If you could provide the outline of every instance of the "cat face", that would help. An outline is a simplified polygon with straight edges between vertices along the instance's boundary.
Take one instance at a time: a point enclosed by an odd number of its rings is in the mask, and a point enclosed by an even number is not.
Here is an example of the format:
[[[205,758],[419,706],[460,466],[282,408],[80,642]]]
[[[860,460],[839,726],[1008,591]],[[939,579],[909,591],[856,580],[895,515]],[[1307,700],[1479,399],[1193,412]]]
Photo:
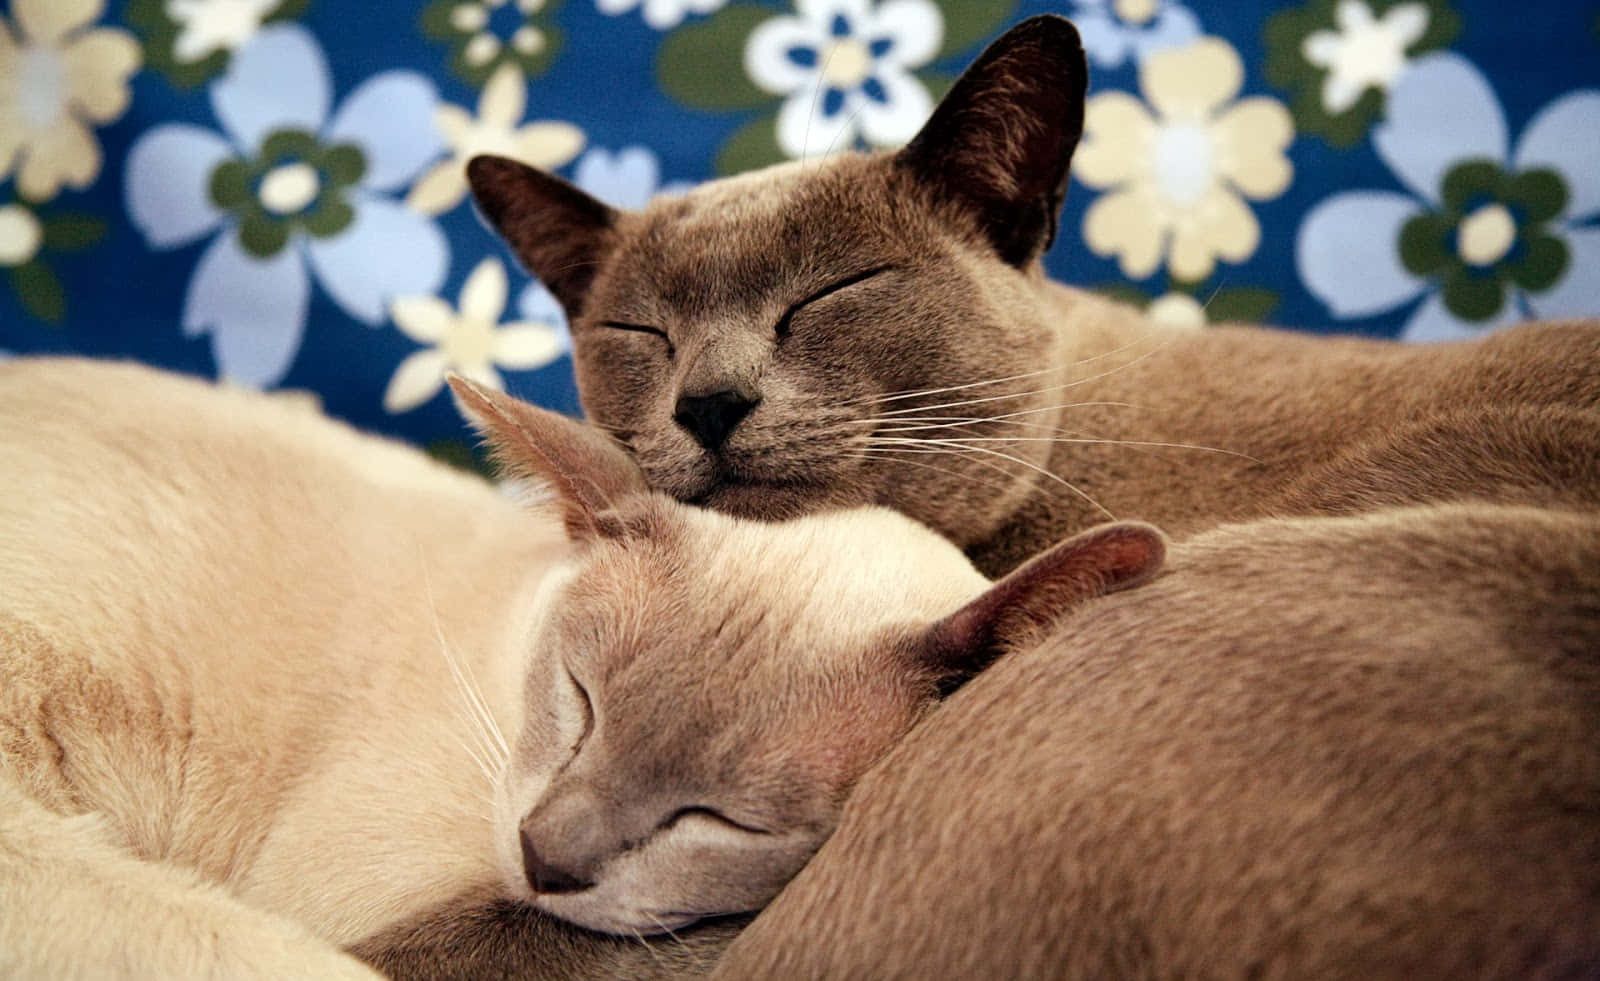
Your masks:
[[[756,910],[770,899],[831,833],[851,784],[936,700],[1010,647],[1045,629],[1083,599],[1144,580],[1161,565],[1163,541],[1148,525],[1105,525],[1048,551],[996,584],[989,584],[948,541],[896,512],[866,507],[770,525],[703,510],[646,490],[639,466],[598,431],[456,379],[457,395],[515,477],[546,482],[575,547],[571,564],[542,583],[527,649],[523,716],[495,793],[495,849],[509,893],[581,926],[624,934],[667,931],[702,917]]]
[[[549,285],[570,313],[580,394],[589,417],[615,433],[640,463],[650,485],[684,500],[747,516],[776,519],[834,506],[880,502],[930,524],[961,544],[986,538],[1041,480],[1051,441],[1014,436],[1054,432],[1060,411],[1059,344],[1040,299],[1038,257],[1052,238],[1070,157],[1081,127],[1085,71],[1076,32],[1060,18],[1035,18],[1006,34],[964,75],[915,141],[900,153],[792,163],[710,184],[637,213],[615,212],[562,181],[511,161],[480,157],[468,168],[479,203],[526,264]],[[998,379],[1019,381],[1000,388],[973,387]]]
[[[790,527],[763,525],[691,509],[658,497],[624,515],[629,536],[594,546],[557,588],[533,643],[524,722],[496,797],[496,848],[504,880],[512,894],[581,926],[623,934],[669,930],[706,916],[760,909],[830,834],[849,786],[933,702],[933,680],[912,654],[929,624],[982,592],[988,584],[945,541],[887,511],[854,512],[809,518]],[[874,542],[894,543],[892,552],[869,547]]]

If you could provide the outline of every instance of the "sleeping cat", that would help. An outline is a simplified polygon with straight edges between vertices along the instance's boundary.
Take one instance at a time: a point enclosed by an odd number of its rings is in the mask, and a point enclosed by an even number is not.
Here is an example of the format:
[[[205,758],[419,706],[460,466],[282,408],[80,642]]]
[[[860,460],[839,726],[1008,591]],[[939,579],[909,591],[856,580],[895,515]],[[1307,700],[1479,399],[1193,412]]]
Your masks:
[[[1172,544],[1166,572],[1150,586],[1089,604],[1046,643],[1009,655],[939,707],[859,783],[830,842],[730,948],[712,977],[908,981],[932,978],[1578,979],[1600,977],[1600,515],[1573,510],[1457,503],[1381,510],[1350,517],[1273,519],[1226,526]]]
[[[770,526],[693,508],[646,490],[638,467],[599,432],[460,381],[455,394],[522,486],[545,485],[553,507],[533,508],[399,446],[365,436],[282,399],[225,389],[131,365],[23,358],[0,366],[0,976],[370,978],[371,971],[337,949],[383,934],[455,894],[528,905],[584,927],[631,936],[761,907],[828,835],[849,784],[946,691],[1083,599],[1147,579],[1160,564],[1163,539],[1146,525],[1109,526],[1063,545],[993,586],[938,535],[884,509],[859,509]],[[523,951],[526,976],[647,975],[654,950],[545,925],[554,952]]]
[[[1228,522],[1292,511],[1287,487],[1330,457],[1381,452],[1397,423],[1430,425],[1438,415],[1482,410],[1480,425],[1495,428],[1502,410],[1554,407],[1600,416],[1600,326],[1574,323],[1518,328],[1471,343],[1421,347],[1236,326],[1191,330],[1158,327],[1133,308],[1046,280],[1039,259],[1054,237],[1070,160],[1082,132],[1086,69],[1077,33],[1066,20],[1047,16],[1027,20],[996,41],[959,80],[915,139],[900,152],[796,162],[713,182],[635,213],[615,211],[558,178],[503,158],[477,157],[468,170],[479,205],[524,263],[563,303],[571,320],[581,398],[588,415],[626,443],[654,488],[734,514],[773,518],[862,503],[884,504],[925,522],[959,544],[989,574],[1001,573],[1066,533],[1118,515],[1150,520],[1179,536]],[[1582,458],[1566,453],[1547,469],[1583,467]]]

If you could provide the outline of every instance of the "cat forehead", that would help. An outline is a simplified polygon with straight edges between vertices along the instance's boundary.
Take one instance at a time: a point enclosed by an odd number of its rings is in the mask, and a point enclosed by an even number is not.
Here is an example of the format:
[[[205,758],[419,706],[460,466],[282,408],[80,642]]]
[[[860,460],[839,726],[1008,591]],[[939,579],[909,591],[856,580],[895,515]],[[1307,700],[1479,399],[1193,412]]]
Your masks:
[[[873,633],[888,625],[927,623],[954,610],[989,585],[960,551],[936,533],[896,512],[874,507],[821,513],[782,523],[757,522],[667,501],[652,501],[653,514],[633,517],[643,537],[596,552],[574,581],[574,598],[590,600],[584,616],[606,635],[595,645],[598,656],[629,661],[652,654],[670,658],[672,645],[717,647],[723,657],[760,658],[782,645],[792,657],[829,659],[863,651]]]

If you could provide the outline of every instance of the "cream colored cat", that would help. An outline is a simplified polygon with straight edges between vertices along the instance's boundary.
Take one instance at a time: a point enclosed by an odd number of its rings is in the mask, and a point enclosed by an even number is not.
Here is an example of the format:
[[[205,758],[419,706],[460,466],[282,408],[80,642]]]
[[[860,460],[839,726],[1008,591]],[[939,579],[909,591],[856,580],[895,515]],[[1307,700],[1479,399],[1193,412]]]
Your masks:
[[[1146,579],[1161,562],[1161,538],[1146,526],[1113,526],[1054,550],[993,588],[939,536],[887,510],[867,509],[773,527],[692,508],[645,490],[637,466],[597,431],[463,383],[456,393],[516,477],[549,485],[553,508],[531,508],[396,444],[360,435],[301,406],[124,364],[22,359],[0,365],[0,977],[363,977],[370,971],[338,950],[407,923],[450,895],[523,904],[587,927],[631,936],[761,907],[828,835],[850,783],[945,691],[1083,598]],[[564,930],[555,968],[526,951],[527,975],[626,973],[651,951],[598,938],[573,962],[585,934]]]
[[[836,506],[878,502],[920,519],[958,543],[990,574],[1004,571],[1063,535],[1116,515],[1151,520],[1175,535],[1287,511],[1287,487],[1333,456],[1381,453],[1399,425],[1459,426],[1467,409],[1482,415],[1461,432],[1470,440],[1507,410],[1569,409],[1600,417],[1600,326],[1557,323],[1508,331],[1474,343],[1420,347],[1234,326],[1199,331],[1156,327],[1136,309],[1049,281],[1038,258],[1051,243],[1083,121],[1086,67],[1076,31],[1061,18],[1037,17],[1006,33],[963,75],[916,138],[902,151],[796,162],[707,184],[634,213],[615,211],[561,180],[513,161],[481,156],[468,167],[477,200],[521,259],[564,303],[572,324],[580,394],[588,415],[624,440],[655,488],[737,514],[778,518]],[[1556,437],[1557,458],[1527,461],[1541,476],[1587,463]],[[1460,463],[1447,441],[1421,465]]]

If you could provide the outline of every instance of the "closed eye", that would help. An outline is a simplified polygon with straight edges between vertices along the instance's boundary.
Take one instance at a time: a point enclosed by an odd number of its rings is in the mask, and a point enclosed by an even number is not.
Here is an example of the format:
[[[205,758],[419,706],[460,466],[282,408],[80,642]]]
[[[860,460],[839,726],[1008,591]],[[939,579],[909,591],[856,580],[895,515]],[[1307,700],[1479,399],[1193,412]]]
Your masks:
[[[890,264],[869,269],[842,279],[810,295],[789,307],[778,322],[775,328],[776,336],[781,339],[789,335],[791,328],[791,320],[796,313],[808,305],[840,291],[895,268]]]
[[[668,335],[664,330],[651,326],[612,321],[602,321],[598,326],[616,330],[647,334],[657,336],[666,342],[669,358],[675,353],[675,349]]]
[[[740,822],[713,808],[701,806],[683,807],[672,813],[659,825],[663,829],[671,826],[684,817],[692,815],[703,817],[740,831],[752,834],[766,835],[772,832],[762,828]]]
[[[569,680],[577,692],[583,707],[584,720],[583,729],[574,746],[580,746],[586,741],[594,726],[594,717],[593,704],[588,692],[570,671],[567,672]]]

